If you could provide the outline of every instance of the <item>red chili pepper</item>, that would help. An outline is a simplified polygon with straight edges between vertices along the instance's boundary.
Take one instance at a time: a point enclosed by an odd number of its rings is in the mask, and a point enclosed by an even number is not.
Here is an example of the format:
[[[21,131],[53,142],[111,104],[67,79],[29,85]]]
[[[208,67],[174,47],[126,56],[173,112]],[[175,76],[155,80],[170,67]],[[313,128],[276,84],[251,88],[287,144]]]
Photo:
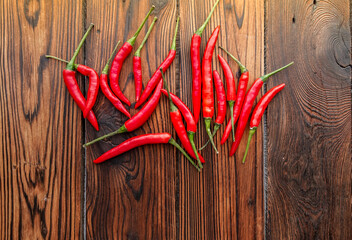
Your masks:
[[[218,54],[218,58],[223,69],[226,81],[227,93],[227,100],[230,108],[231,122],[232,127],[233,131],[233,141],[234,139],[234,116],[233,118],[234,110],[234,104],[236,100],[236,90],[234,77],[230,67],[224,58],[223,58],[219,55]]]
[[[179,22],[179,16],[177,19],[174,36],[172,43],[171,48],[168,55],[158,68],[154,73],[150,80],[148,82],[138,102],[136,103],[135,108],[136,109],[144,103],[151,93],[157,84],[160,82],[161,78],[161,73],[158,69],[162,68],[164,72],[166,71],[173,61],[176,55],[176,40]]]
[[[75,71],[77,64],[74,63],[77,56],[80,50],[84,43],[84,42],[94,25],[92,23],[87,30],[85,34],[81,40],[71,59],[68,63],[65,70],[63,72],[63,76],[65,84],[70,94],[76,103],[82,111],[84,111],[87,105],[86,100],[83,95],[78,85],[75,75]],[[93,126],[99,132],[99,128],[97,120],[93,112],[94,111],[89,111],[87,115],[88,120]],[[49,56],[51,55],[46,55],[46,57],[51,58],[55,58],[57,57]]]
[[[201,40],[201,36],[211,17],[215,9],[219,2],[219,0],[214,4],[214,5],[209,14],[207,18],[203,24],[194,34],[191,41],[191,49],[190,49],[192,68],[192,91],[193,111],[195,122],[198,123],[200,113],[201,105],[201,86],[202,82],[201,69],[200,50]]]
[[[154,17],[153,21],[146,34],[142,42],[139,47],[136,51],[133,58],[133,67],[135,86],[136,102],[140,101],[139,100],[142,89],[142,74],[141,59],[140,54],[141,50],[146,42],[152,30],[154,25],[158,18],[156,17]]]
[[[220,48],[226,52],[232,59],[236,61],[236,62],[239,66],[241,71],[241,75],[239,81],[237,94],[237,98],[235,104],[233,112],[234,113],[230,115],[234,117],[228,122],[228,123],[226,127],[221,140],[221,144],[224,144],[228,138],[232,128],[233,136],[233,140],[235,135],[234,132],[234,128],[232,127],[237,121],[241,111],[246,92],[249,78],[249,73],[245,66],[240,62],[231,54],[225,49],[221,47],[218,48]],[[233,123],[232,125],[232,120],[233,118]]]
[[[134,131],[135,130],[144,124],[149,118],[154,111],[159,101],[161,94],[161,89],[163,85],[163,81],[160,81],[154,93],[150,99],[144,107],[136,114],[131,118],[125,122],[125,124],[115,131],[98,138],[95,139],[83,145],[85,147],[104,139],[115,135],[121,133]]]
[[[263,76],[257,79],[253,84],[246,95],[237,126],[235,136],[235,142],[233,142],[230,152],[230,156],[234,155],[238,147],[244,132],[250,113],[254,102],[262,86],[266,81],[269,77],[293,64],[293,62],[292,62],[287,65],[270,73]]]
[[[212,138],[212,134],[210,128],[211,123],[211,119],[214,113],[214,97],[213,93],[212,72],[212,56],[218,36],[220,28],[220,25],[214,29],[212,34],[207,43],[203,57],[202,66],[202,82],[203,88],[202,86],[203,105],[202,103],[203,109],[203,116],[206,128],[207,133],[215,151],[218,153],[216,147]]]
[[[101,163],[112,158],[117,156],[130,150],[137,147],[148,144],[159,144],[164,143],[164,144],[168,143],[174,146],[183,153],[184,156],[190,161],[193,166],[197,168],[198,172],[200,170],[193,161],[187,154],[176,142],[169,133],[157,133],[155,134],[146,134],[133,137],[123,142],[119,145],[106,152],[102,155],[93,161],[96,164]]]
[[[217,99],[217,109],[218,109],[217,113],[217,117],[215,121],[214,129],[212,135],[213,138],[225,119],[226,113],[226,96],[224,86],[220,77],[219,73],[215,70],[213,72],[214,78],[214,82],[216,91]],[[207,146],[209,142],[209,139],[206,144],[201,148],[199,149],[201,150]]]
[[[202,160],[204,163],[204,160],[200,154],[198,153],[194,143],[192,144],[189,139],[184,125],[183,122],[181,114],[177,107],[174,104],[171,97],[162,69],[160,69],[160,71],[162,75],[162,79],[164,83],[164,85],[168,93],[170,105],[170,117],[175,130],[182,144],[185,148],[186,150],[192,157],[197,159],[198,163],[198,164],[202,169]]]
[[[271,89],[261,98],[253,111],[252,116],[250,122],[250,128],[248,140],[244,156],[242,162],[243,163],[245,163],[245,160],[248,153],[249,147],[250,142],[252,137],[256,131],[258,127],[265,110],[266,109],[268,105],[278,92],[279,93],[285,86],[285,84],[281,84]]]
[[[131,118],[131,116],[130,114],[123,105],[121,101],[117,98],[111,90],[108,83],[108,72],[110,63],[118,46],[120,42],[120,40],[116,45],[103,70],[100,76],[100,83],[101,89],[103,93],[118,110],[124,114],[129,118]]]
[[[132,50],[132,49],[137,37],[152,11],[154,10],[155,6],[152,6],[146,17],[144,19],[142,23],[137,30],[133,37],[126,41],[120,49],[114,59],[112,63],[109,75],[111,88],[112,90],[118,98],[129,106],[131,105],[129,100],[125,97],[120,88],[119,83],[119,77],[123,63],[127,57],[128,57]]]

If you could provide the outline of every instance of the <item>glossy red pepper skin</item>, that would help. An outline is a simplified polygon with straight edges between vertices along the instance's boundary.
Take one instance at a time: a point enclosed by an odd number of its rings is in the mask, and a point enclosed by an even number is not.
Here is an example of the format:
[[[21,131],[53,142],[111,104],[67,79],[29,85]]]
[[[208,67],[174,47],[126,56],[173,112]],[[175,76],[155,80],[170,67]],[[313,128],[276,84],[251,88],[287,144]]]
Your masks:
[[[113,61],[111,65],[109,76],[110,80],[110,84],[111,88],[114,93],[121,101],[125,103],[129,106],[131,105],[130,101],[125,97],[120,88],[119,83],[119,77],[123,63],[132,51],[133,47],[129,42],[125,42],[118,52]]]
[[[226,89],[227,87],[226,93],[227,101],[236,101],[236,93],[235,80],[231,69],[229,65],[225,59],[222,56],[218,55],[218,58],[223,69],[226,81]]]
[[[197,126],[194,118],[190,110],[185,103],[181,102],[183,101],[177,97],[177,96],[170,92],[171,97],[173,102],[177,107],[180,111],[183,116],[184,117],[187,124],[187,131],[193,132],[195,133],[197,129]],[[168,96],[167,90],[163,89],[160,91],[166,96]]]
[[[85,119],[88,113],[93,107],[96,101],[97,96],[99,91],[99,76],[97,72],[93,69],[87,66],[79,64],[76,69],[80,73],[85,76],[88,76],[89,80],[89,84],[87,96],[87,102],[86,107],[83,112],[83,116]]]
[[[237,98],[234,107],[233,116],[234,120],[234,124],[236,123],[239,117],[242,107],[245,97],[248,83],[249,77],[249,73],[250,72],[246,71],[241,76],[239,80],[238,88],[237,93]],[[225,129],[221,140],[221,144],[224,144],[230,135],[232,128],[231,119],[227,124]]]
[[[65,69],[64,71],[63,69],[63,76],[65,84],[70,94],[76,103],[82,111],[86,108],[86,101],[78,85],[75,75],[76,72],[72,70]],[[99,128],[97,120],[92,110],[88,112],[87,118],[88,120],[97,131],[99,131]]]
[[[215,121],[215,124],[221,125],[224,121],[226,116],[226,96],[224,87],[223,83],[219,74],[215,69],[213,72],[214,79],[214,83],[217,97],[217,117]]]
[[[131,118],[131,116],[130,114],[123,105],[121,101],[116,97],[110,89],[109,85],[108,84],[108,75],[102,73],[100,76],[100,83],[101,89],[103,93],[109,100],[114,106],[117,109],[129,118]]]
[[[247,155],[248,153],[250,142],[252,137],[256,131],[257,127],[258,127],[264,113],[264,112],[268,105],[271,101],[276,95],[278,93],[285,87],[285,84],[281,84],[271,89],[260,99],[255,108],[253,111],[252,116],[250,122],[250,129],[246,148],[242,163],[244,163]]]
[[[135,92],[136,102],[138,102],[142,91],[142,74],[141,57],[139,56],[134,56],[133,59],[133,69],[135,85]]]
[[[191,50],[190,50],[192,66],[192,92],[193,112],[194,118],[196,122],[197,123],[198,123],[200,114],[201,106],[201,88],[202,82],[201,69],[200,50],[201,40],[201,36],[194,34],[192,38],[191,45]]]

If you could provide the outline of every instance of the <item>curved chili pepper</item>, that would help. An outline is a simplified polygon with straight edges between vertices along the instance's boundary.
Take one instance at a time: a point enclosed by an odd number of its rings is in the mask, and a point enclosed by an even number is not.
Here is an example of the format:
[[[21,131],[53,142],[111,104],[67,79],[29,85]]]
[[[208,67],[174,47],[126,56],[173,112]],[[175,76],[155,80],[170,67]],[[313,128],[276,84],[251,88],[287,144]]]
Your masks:
[[[224,58],[223,58],[219,55],[218,54],[218,58],[223,69],[226,81],[227,93],[227,101],[229,105],[230,109],[231,121],[233,136],[233,141],[234,139],[234,115],[233,117],[234,111],[234,104],[236,100],[236,90],[234,77],[230,67]]]
[[[135,85],[136,102],[140,101],[139,100],[142,89],[142,74],[141,59],[140,54],[141,50],[146,42],[152,30],[154,25],[158,18],[156,17],[154,17],[153,21],[146,34],[142,42],[139,47],[136,51],[133,58],[133,69]]]
[[[123,142],[119,145],[106,152],[102,155],[93,161],[96,164],[101,163],[112,158],[117,156],[130,150],[137,147],[148,144],[159,144],[164,143],[164,144],[168,143],[174,146],[183,153],[184,156],[190,161],[193,166],[197,168],[198,172],[200,170],[193,161],[187,154],[176,142],[169,133],[157,133],[155,134],[146,134],[133,137]]]
[[[202,86],[203,105],[202,103],[203,109],[203,116],[206,128],[207,133],[215,151],[218,153],[212,137],[212,134],[210,129],[211,119],[214,113],[214,97],[213,93],[212,72],[212,63],[211,65],[213,51],[219,34],[220,26],[219,26],[214,29],[212,34],[207,43],[203,57],[202,66],[202,82],[203,88]]]
[[[230,156],[234,155],[238,147],[244,132],[250,113],[254,102],[262,86],[267,80],[269,77],[293,64],[293,61],[285,66],[259,78],[255,81],[247,93],[244,102],[241,112],[236,130],[235,137],[235,142],[232,144],[230,152]]]
[[[118,46],[120,42],[120,40],[116,45],[103,70],[100,76],[100,83],[101,89],[103,93],[115,107],[117,109],[124,114],[129,118],[131,118],[131,116],[130,114],[123,105],[121,101],[117,98],[111,90],[108,83],[108,72],[110,63]]]
[[[83,147],[85,147],[104,139],[115,135],[121,133],[134,131],[135,130],[144,124],[149,118],[154,111],[159,101],[161,94],[161,89],[163,85],[163,81],[160,81],[154,93],[150,99],[144,107],[136,114],[131,118],[125,122],[125,124],[115,131],[98,138],[95,139],[83,145]]]
[[[144,103],[160,80],[161,80],[161,73],[158,69],[162,68],[164,72],[167,70],[173,61],[176,55],[176,40],[179,22],[179,16],[177,19],[174,36],[170,50],[167,57],[166,58],[154,73],[150,80],[148,82],[138,102],[136,103],[135,108],[136,109]]]
[[[234,125],[237,121],[241,111],[247,88],[249,77],[249,73],[245,66],[231,54],[225,49],[220,46],[219,48],[220,48],[226,52],[232,59],[236,61],[236,62],[239,66],[241,71],[241,75],[239,81],[237,93],[237,97],[234,108],[232,116],[233,116],[233,123]],[[231,130],[234,131],[234,129],[232,126],[232,118],[228,123],[226,127],[221,140],[221,144],[224,144],[228,138],[230,134]],[[235,135],[233,132],[233,139]]]
[[[63,76],[65,84],[70,94],[76,103],[82,111],[84,111],[87,105],[86,100],[83,95],[78,85],[75,75],[75,71],[77,64],[74,63],[82,46],[83,46],[84,42],[94,25],[92,24],[91,24],[84,35],[75,51],[73,56],[66,66],[65,70],[63,70]],[[89,111],[87,115],[88,120],[93,126],[99,132],[99,128],[98,123],[93,111]],[[51,58],[55,58],[57,57],[49,56],[51,55],[46,55],[46,57]]]
[[[201,36],[211,17],[214,11],[220,0],[218,0],[214,5],[209,14],[207,18],[203,24],[194,34],[191,41],[191,47],[190,51],[192,68],[192,92],[193,110],[194,118],[197,124],[198,122],[200,113],[201,105],[201,86],[202,82],[201,69],[200,50],[201,40]]]
[[[164,85],[168,93],[169,100],[170,104],[170,117],[175,130],[183,146],[184,146],[186,150],[192,157],[197,159],[199,167],[203,168],[202,164],[202,160],[204,163],[204,160],[200,154],[198,153],[194,143],[192,144],[189,139],[186,132],[185,126],[184,126],[181,114],[177,107],[174,104],[171,97],[162,69],[160,69],[160,71],[162,75],[162,79],[164,83]]]
[[[133,37],[126,41],[120,49],[114,59],[112,63],[109,75],[110,79],[110,85],[112,90],[118,98],[129,106],[131,105],[130,101],[125,97],[120,88],[119,83],[119,77],[123,63],[127,57],[128,57],[131,52],[137,37],[152,11],[154,10],[155,6],[153,5],[144,19],[142,23],[137,30]]]
[[[217,117],[215,121],[214,129],[212,135],[214,137],[216,133],[225,119],[226,113],[226,96],[224,86],[220,77],[219,73],[215,70],[213,72],[214,78],[214,82],[216,91],[217,99],[217,109],[218,109],[217,113]],[[209,142],[209,139],[204,146],[199,149],[201,150],[207,146]]]
[[[261,98],[253,111],[252,116],[250,122],[250,128],[248,140],[244,156],[242,162],[243,163],[245,163],[245,160],[248,153],[249,147],[250,142],[252,137],[256,131],[258,127],[265,110],[266,109],[268,105],[278,92],[279,93],[285,86],[285,84],[281,84],[271,89]]]

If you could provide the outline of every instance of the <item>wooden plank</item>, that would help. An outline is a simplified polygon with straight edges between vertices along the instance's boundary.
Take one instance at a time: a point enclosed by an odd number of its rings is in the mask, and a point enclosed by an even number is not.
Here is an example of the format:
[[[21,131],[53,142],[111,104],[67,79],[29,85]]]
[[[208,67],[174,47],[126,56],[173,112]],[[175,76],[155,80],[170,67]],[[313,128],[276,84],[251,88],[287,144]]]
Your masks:
[[[103,164],[99,165],[93,165],[92,160],[128,138],[145,133],[170,132],[175,136],[172,130],[169,115],[169,106],[166,98],[162,97],[159,105],[146,124],[140,129],[134,132],[113,137],[105,142],[99,143],[87,148],[87,206],[87,238],[118,239],[176,239],[176,161],[185,161],[171,145],[152,145],[133,150]],[[165,1],[103,1],[87,0],[87,23],[92,22],[96,25],[96,30],[88,45],[87,64],[101,71],[115,44],[119,39],[123,42],[130,38],[135,32],[153,3],[156,7],[153,14],[159,18],[141,54],[144,85],[167,55],[170,48],[175,26],[177,5],[175,0]],[[92,139],[103,134],[119,128],[127,119],[113,107],[103,95],[99,93],[99,98],[95,107],[100,125],[101,130],[98,134],[88,125],[86,130],[88,139]],[[129,110],[133,116],[138,111],[133,108],[135,96],[132,69],[132,62],[133,53],[125,61],[120,77],[120,86],[126,96],[133,104]],[[176,59],[167,72],[166,76],[170,86],[175,90],[176,68],[178,64]],[[135,45],[135,49],[139,46],[152,20],[152,16],[141,33]]]
[[[263,239],[263,188],[262,181],[263,177],[262,140],[262,127],[257,133],[245,165],[240,163],[245,149],[245,142],[241,143],[236,158],[228,156],[232,140],[220,147],[220,137],[223,131],[224,125],[215,138],[219,151],[219,155],[215,154],[210,145],[201,153],[207,161],[201,174],[195,174],[192,167],[182,162],[180,164],[180,207],[179,211],[180,217],[180,239],[218,239],[222,238],[235,239]],[[212,31],[218,25],[222,25],[217,46],[220,45],[226,48],[236,56],[250,71],[250,84],[263,73],[264,45],[264,1],[233,1],[228,0],[220,2],[202,37],[201,53],[203,53],[206,43]],[[194,0],[190,1],[181,1],[179,6],[181,19],[180,44],[181,67],[180,90],[179,95],[188,105],[193,106],[191,101],[192,75],[190,57],[190,44],[193,33],[201,26],[215,1],[207,1]],[[238,75],[239,67],[216,47],[213,57],[213,69],[217,69],[223,77],[222,71],[216,56],[220,54],[228,60],[234,72]],[[208,138],[204,130],[204,124],[201,120],[198,125],[200,130],[197,136],[198,145],[203,144]],[[247,130],[243,138],[248,136]],[[226,120],[230,119],[229,113]]]
[[[296,64],[288,70],[275,76],[268,84],[268,89],[285,81],[286,87],[269,106],[267,116],[268,133],[267,192],[266,237],[270,239],[352,239],[351,200],[351,58],[350,2],[346,0],[326,1],[290,1],[276,0],[267,2],[266,64],[268,72],[293,60]]]
[[[21,238],[32,239],[54,238],[63,239],[76,239],[80,237],[81,191],[81,112],[70,97],[62,79],[63,64],[45,58],[44,54],[51,53],[67,59],[72,55],[74,50],[83,34],[82,15],[82,1],[8,1],[0,1],[0,92],[0,130],[1,134],[0,145],[1,160],[0,171],[0,239],[17,239]]]

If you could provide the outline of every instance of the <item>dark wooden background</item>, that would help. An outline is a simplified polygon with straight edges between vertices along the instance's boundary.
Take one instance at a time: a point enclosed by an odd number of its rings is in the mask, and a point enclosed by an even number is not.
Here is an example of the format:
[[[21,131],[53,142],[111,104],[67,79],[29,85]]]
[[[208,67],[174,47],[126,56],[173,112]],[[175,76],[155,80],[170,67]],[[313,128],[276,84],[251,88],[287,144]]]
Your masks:
[[[98,133],[87,123],[66,89],[62,77],[63,64],[43,57],[49,53],[69,60],[88,24],[92,22],[95,26],[77,60],[101,71],[116,42],[130,38],[152,4],[156,6],[154,13],[159,19],[142,53],[144,85],[167,54],[171,43],[176,17],[180,15],[180,27],[177,39],[177,56],[166,75],[171,89],[191,107],[191,68],[189,48],[192,34],[205,19],[215,0],[128,0],[120,1],[98,0],[61,1],[27,0],[20,1],[2,0],[0,6],[0,239],[113,239],[352,239],[351,176],[351,2],[347,0],[255,0],[221,0],[203,36],[201,50],[205,48],[206,40],[217,25],[222,25],[218,45],[224,46],[244,63],[250,71],[250,81],[291,61],[295,61],[295,65],[271,78],[262,91],[284,82],[287,86],[272,102],[252,142],[246,164],[240,164],[246,141],[242,142],[235,158],[228,155],[231,141],[220,147],[220,132],[215,139],[220,151],[219,156],[209,147],[201,153],[207,160],[202,173],[198,173],[173,147],[166,145],[145,146],[129,152],[101,165],[94,165],[91,161],[105,151],[137,134],[167,131],[175,135],[169,120],[167,99],[162,97],[159,106],[145,125],[137,131],[115,137],[85,149],[81,148],[82,143],[120,127],[126,119],[100,93],[94,109],[101,129]],[[120,85],[129,100],[135,99],[131,55],[125,62],[120,78]],[[228,59],[233,70],[238,75],[239,67],[216,48],[212,67],[222,72],[215,55],[219,53]],[[196,140],[199,146],[207,140],[201,121]],[[151,17],[137,41],[139,45],[152,19]],[[83,78],[79,78],[80,85],[86,89],[89,83]],[[131,115],[137,111],[130,108]]]

